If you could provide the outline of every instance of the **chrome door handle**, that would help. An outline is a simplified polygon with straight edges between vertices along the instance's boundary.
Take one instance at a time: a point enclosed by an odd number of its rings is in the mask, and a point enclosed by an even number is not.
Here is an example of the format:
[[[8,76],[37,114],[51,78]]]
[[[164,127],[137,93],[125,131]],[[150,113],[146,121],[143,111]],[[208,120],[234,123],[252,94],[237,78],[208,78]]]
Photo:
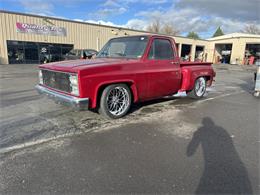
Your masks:
[[[178,62],[172,62],[174,61],[170,62],[172,64],[178,64]]]

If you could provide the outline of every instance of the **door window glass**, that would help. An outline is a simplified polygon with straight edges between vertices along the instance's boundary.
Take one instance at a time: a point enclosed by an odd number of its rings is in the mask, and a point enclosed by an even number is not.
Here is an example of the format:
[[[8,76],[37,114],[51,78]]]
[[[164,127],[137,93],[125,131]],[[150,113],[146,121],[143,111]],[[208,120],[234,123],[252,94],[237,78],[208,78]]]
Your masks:
[[[163,39],[154,39],[153,43],[152,44],[149,52],[148,59],[165,60],[169,60],[173,59],[174,55],[171,43],[169,40]]]

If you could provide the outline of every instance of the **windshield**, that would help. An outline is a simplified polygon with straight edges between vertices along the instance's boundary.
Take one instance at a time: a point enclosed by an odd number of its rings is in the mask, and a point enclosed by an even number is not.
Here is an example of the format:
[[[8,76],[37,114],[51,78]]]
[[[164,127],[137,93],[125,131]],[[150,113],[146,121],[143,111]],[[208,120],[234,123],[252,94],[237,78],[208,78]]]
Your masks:
[[[133,37],[123,37],[112,39],[103,47],[99,53],[98,52],[97,58],[141,58],[145,50],[147,44],[148,38],[147,36],[137,36]]]

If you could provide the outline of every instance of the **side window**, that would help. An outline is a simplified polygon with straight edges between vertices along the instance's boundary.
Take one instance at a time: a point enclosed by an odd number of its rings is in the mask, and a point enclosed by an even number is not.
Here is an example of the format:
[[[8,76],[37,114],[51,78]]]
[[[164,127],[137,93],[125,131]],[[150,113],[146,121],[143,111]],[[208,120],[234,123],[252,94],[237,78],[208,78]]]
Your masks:
[[[153,43],[152,44],[149,52],[148,59],[166,60],[170,60],[173,59],[174,55],[172,47],[170,41],[165,39],[154,39]]]

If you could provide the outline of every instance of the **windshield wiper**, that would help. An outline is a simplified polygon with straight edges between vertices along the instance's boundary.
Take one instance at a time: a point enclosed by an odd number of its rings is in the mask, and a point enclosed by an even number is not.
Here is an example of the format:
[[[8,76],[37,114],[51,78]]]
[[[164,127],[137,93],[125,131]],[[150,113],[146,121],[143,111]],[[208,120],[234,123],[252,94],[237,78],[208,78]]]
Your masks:
[[[121,57],[127,56],[123,53],[117,52],[118,53],[113,53],[119,56],[123,56]]]
[[[98,57],[102,57],[102,56],[107,57],[108,56],[108,52],[103,51],[103,52],[100,53],[100,56],[98,54]]]

